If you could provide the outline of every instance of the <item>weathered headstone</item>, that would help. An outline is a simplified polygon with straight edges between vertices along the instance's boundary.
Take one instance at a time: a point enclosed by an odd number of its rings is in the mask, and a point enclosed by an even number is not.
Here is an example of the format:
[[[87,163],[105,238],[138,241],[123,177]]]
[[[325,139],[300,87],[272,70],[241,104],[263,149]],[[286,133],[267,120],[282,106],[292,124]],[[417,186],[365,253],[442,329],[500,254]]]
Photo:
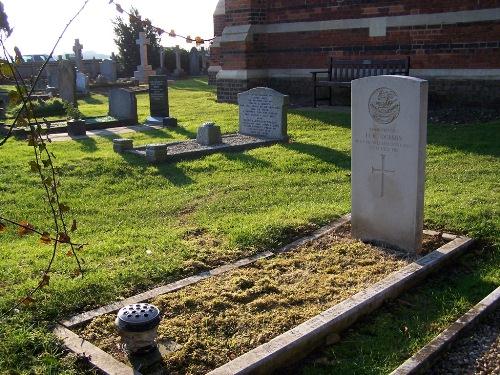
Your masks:
[[[76,67],[79,72],[83,72],[83,54],[82,56],[83,45],[80,44],[79,39],[75,39],[75,44],[73,48],[73,50],[75,54],[75,61]]]
[[[206,74],[208,70],[209,58],[208,54],[204,47],[201,47],[200,56],[201,54],[201,64],[202,68],[201,69],[201,73]]]
[[[56,63],[47,64],[46,70],[47,72],[47,86],[50,87],[54,88],[58,88],[59,84],[58,74],[59,74],[58,70],[58,66]]]
[[[198,48],[193,47],[190,52],[189,54],[190,70],[190,75],[192,76],[196,76],[200,74],[200,55],[197,49]]]
[[[107,81],[108,82],[112,83],[116,82],[117,78],[117,66],[116,61],[108,59],[104,59],[100,64],[100,73]]]
[[[118,119],[124,120],[128,120],[133,121],[137,123],[138,119],[137,110],[137,101],[135,93],[131,91],[124,89],[120,88],[110,90],[109,97],[109,115]]]
[[[120,138],[118,139],[113,139],[113,148],[114,152],[118,153],[122,153],[128,150],[132,150],[133,148],[133,140],[131,139]]]
[[[184,76],[185,73],[181,65],[181,51],[179,45],[176,45],[175,49],[174,49],[176,61],[176,67],[174,71],[174,75],[177,77],[181,77]]]
[[[427,122],[428,82],[417,78],[397,76],[375,76],[352,81],[352,236],[368,242],[380,243],[411,252],[420,251],[422,239]]]
[[[72,62],[67,60],[60,60],[59,63],[59,72],[58,76],[59,86],[59,94],[62,99],[72,104],[76,105],[76,73],[75,68]]]
[[[150,40],[146,36],[146,32],[139,32],[139,39],[136,40],[136,44],[139,46],[140,52],[140,57],[141,65],[137,66],[137,71],[134,72],[134,79],[142,83],[147,83],[148,77],[155,74],[153,70],[151,65],[148,64],[148,56],[147,51],[148,51],[147,47],[150,43]]]
[[[287,129],[287,112],[289,101],[289,97],[269,88],[258,87],[242,93],[238,94],[239,114],[239,133],[241,134],[270,139],[288,140]]]
[[[76,88],[78,92],[79,93],[84,94],[88,94],[89,88],[89,79],[87,75],[83,73],[77,71],[76,76]]]
[[[168,86],[168,80],[166,75],[162,75],[149,76],[149,87],[150,109],[150,116],[147,120],[147,124],[155,125],[177,126],[177,120],[169,116]]]

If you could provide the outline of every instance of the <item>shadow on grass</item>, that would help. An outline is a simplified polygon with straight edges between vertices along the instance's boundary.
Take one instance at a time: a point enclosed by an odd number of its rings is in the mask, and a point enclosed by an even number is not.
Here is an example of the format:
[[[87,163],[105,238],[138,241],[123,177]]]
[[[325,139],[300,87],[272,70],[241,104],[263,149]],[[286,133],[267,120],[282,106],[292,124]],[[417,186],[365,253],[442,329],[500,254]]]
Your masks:
[[[125,154],[120,154],[125,161],[132,166],[143,171],[150,167],[156,169],[160,175],[164,177],[174,185],[177,186],[183,186],[188,185],[194,183],[194,180],[189,177],[185,173],[182,169],[178,167],[176,163],[165,163],[156,165],[152,165],[147,163],[146,159],[134,154],[124,153]]]
[[[240,163],[250,167],[267,168],[271,167],[272,165],[270,162],[256,158],[248,153],[234,152],[226,152],[222,154],[227,160]]]
[[[334,164],[340,168],[348,170],[351,166],[351,156],[347,153],[323,146],[298,142],[283,145],[284,148],[308,155],[325,162]]]
[[[83,139],[73,139],[79,146],[81,151],[86,152],[94,152],[98,150],[97,143],[95,139],[90,137]]]
[[[500,122],[495,122],[460,125],[443,125],[429,124],[428,129],[428,144],[442,146],[449,148],[481,155],[500,157],[500,149],[498,145],[500,127]],[[298,109],[290,111],[291,114],[304,117],[309,120],[318,121],[328,125],[337,126],[347,129],[351,129],[351,123],[350,114],[330,111],[305,109],[303,110]]]
[[[193,139],[197,137],[197,133],[192,131],[190,131],[185,128],[181,126],[176,126],[178,127],[166,128],[167,129],[168,129],[174,133],[180,135],[187,137],[185,138]]]

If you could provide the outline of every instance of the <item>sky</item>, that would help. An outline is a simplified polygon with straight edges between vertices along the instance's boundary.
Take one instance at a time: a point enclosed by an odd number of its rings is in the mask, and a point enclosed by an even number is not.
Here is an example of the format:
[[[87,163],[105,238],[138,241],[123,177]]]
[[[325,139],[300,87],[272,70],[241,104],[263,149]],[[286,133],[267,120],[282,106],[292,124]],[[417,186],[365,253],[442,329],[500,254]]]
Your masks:
[[[85,0],[1,0],[7,13],[10,26],[15,30],[5,44],[12,53],[14,46],[19,47],[23,55],[38,54],[48,54],[65,26],[81,6]],[[177,34],[194,37],[198,36],[209,39],[213,37],[213,13],[219,0],[116,0],[125,10],[129,10],[132,5],[138,9],[143,19],[148,18],[152,21],[153,25],[169,31],[173,28]],[[89,0],[89,4],[67,31],[56,50],[55,55],[67,53],[72,53],[74,40],[78,38],[83,46],[83,51],[93,51],[108,55],[112,52],[117,52],[111,20],[119,14],[113,4],[109,5],[109,0]],[[191,48],[195,44],[187,45],[181,38],[172,38],[164,34],[161,41],[163,46],[174,46],[178,44],[186,49]]]

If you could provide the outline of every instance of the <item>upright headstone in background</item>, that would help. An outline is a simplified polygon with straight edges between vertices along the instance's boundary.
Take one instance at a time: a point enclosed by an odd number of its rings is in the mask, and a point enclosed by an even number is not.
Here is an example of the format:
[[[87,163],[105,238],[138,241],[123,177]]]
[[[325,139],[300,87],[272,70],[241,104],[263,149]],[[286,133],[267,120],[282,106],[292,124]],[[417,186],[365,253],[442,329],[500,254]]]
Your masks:
[[[394,76],[375,76],[352,81],[352,235],[365,241],[384,244],[411,252],[420,251],[422,240],[425,167],[427,124],[428,81],[410,77]]]
[[[146,83],[149,76],[154,75],[154,72],[151,65],[148,64],[148,56],[147,51],[148,53],[147,47],[150,43],[150,40],[146,38],[146,32],[139,32],[139,39],[136,40],[136,44],[139,46],[140,54],[141,65],[137,66],[137,71],[134,72],[134,79],[142,83]]]
[[[87,95],[89,91],[89,79],[87,75],[77,71],[76,76],[76,88],[78,93],[82,94]]]
[[[117,66],[115,60],[106,59],[101,62],[100,67],[100,73],[107,81],[111,83],[116,82],[117,78]]]
[[[147,124],[152,125],[156,125],[177,126],[177,120],[169,116],[168,86],[168,80],[166,75],[149,76],[149,87],[150,109],[150,116],[147,120]]]
[[[160,70],[161,74],[164,74],[165,72],[165,49],[162,47],[160,47]]]
[[[46,68],[47,74],[47,86],[52,88],[56,88],[56,90],[59,86],[59,69],[58,64],[54,63],[50,63],[52,64],[47,64]]]
[[[288,140],[287,129],[287,112],[289,101],[289,97],[269,88],[260,87],[238,94],[239,114],[239,134],[247,135],[269,139]]]
[[[137,101],[135,93],[131,91],[124,89],[120,88],[118,89],[112,89],[109,94],[109,115],[115,118],[123,120],[127,120],[132,121],[136,123],[138,122],[137,107]]]
[[[193,47],[190,52],[189,54],[190,70],[190,75],[192,76],[196,76],[200,75],[200,55],[197,49],[198,48]]]
[[[208,70],[209,61],[209,57],[207,52],[203,46],[202,45],[200,53],[201,55],[201,73],[203,74],[207,74]]]
[[[179,45],[176,45],[175,49],[174,49],[176,61],[176,67],[174,71],[174,74],[176,77],[180,77],[184,75],[185,73],[181,65],[181,51]]]
[[[68,60],[60,60],[58,69],[59,71],[58,77],[59,85],[59,94],[62,99],[76,106],[76,73],[75,68],[72,62]]]
[[[83,54],[82,56],[83,45],[80,44],[79,39],[75,39],[75,44],[73,48],[73,50],[75,54],[75,61],[76,67],[79,72],[83,72]]]

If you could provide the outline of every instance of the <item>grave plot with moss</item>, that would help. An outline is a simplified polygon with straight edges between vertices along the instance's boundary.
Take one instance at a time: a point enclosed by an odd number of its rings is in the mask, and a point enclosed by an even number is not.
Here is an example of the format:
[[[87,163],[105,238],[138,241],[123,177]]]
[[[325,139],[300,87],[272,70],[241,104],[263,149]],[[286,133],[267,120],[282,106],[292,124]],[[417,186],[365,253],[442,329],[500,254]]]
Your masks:
[[[365,244],[350,237],[349,226],[344,226],[335,232],[311,244],[303,246],[294,251],[282,254],[198,283],[179,291],[161,296],[152,301],[164,313],[159,329],[159,341],[173,341],[181,345],[180,349],[164,357],[162,366],[168,374],[204,374],[266,342],[377,282],[415,260],[407,254]],[[109,314],[97,318],[77,332],[85,339],[95,344],[122,361],[127,362],[114,326],[115,314]],[[433,251],[445,243],[440,237],[425,236],[423,252]]]

